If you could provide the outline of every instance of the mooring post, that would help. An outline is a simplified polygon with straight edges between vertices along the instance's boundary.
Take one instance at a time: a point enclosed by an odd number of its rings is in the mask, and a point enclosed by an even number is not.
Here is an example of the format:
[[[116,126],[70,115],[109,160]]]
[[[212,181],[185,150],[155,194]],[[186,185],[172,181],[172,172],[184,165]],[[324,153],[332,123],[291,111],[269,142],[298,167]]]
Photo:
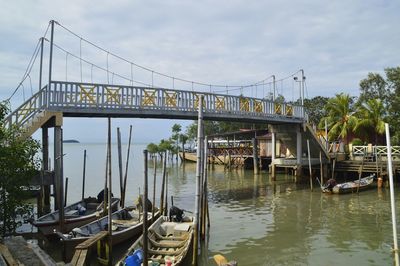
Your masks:
[[[197,144],[197,148],[196,177],[196,191],[195,204],[194,227],[194,233],[193,252],[192,265],[195,266],[197,265],[198,248],[199,244],[198,242],[199,240],[198,236],[199,234],[198,221],[199,223],[200,190],[201,170],[201,162],[202,152],[201,148],[203,123],[203,105],[202,105],[204,97],[202,94],[199,98],[198,113],[198,119]]]
[[[165,151],[161,158],[162,160],[163,165],[162,172],[162,182],[161,187],[160,204],[160,210],[161,216],[164,212],[164,190],[165,186],[166,168],[167,155],[166,151]]]
[[[165,204],[164,211],[163,215],[167,216],[168,214],[168,171],[166,171],[165,180]]]
[[[132,135],[132,125],[130,125],[130,129],[128,145],[125,169],[123,187],[123,194],[121,195],[121,199],[123,202],[122,207],[125,207],[125,198],[126,192],[127,180],[128,170],[130,154],[131,143]],[[154,202],[152,203],[155,204]],[[154,206],[156,205],[152,205]]]
[[[323,178],[324,174],[323,167],[322,157],[322,153],[320,150],[319,154],[320,166],[320,177],[321,185],[325,184],[324,183],[324,176]]]
[[[157,159],[155,155],[153,158],[154,168],[153,185],[153,200],[152,205],[153,203],[152,212],[152,220],[154,223],[154,218],[155,202],[156,186],[156,182],[157,166]]]
[[[85,186],[86,170],[86,154],[87,152],[85,148],[84,153],[83,168],[82,185],[82,198],[81,196],[82,201],[84,200],[85,190]]]
[[[398,248],[397,231],[396,210],[395,202],[394,189],[393,175],[392,160],[391,144],[390,139],[389,125],[385,122],[386,139],[387,149],[387,169],[389,178],[390,188],[391,209],[392,219],[392,226],[393,234],[394,248],[393,248],[395,260],[395,265],[398,266],[399,264],[399,252]]]
[[[147,208],[148,188],[148,151],[144,149],[143,153],[144,157],[144,193],[142,202],[143,208],[143,256],[143,264],[144,266],[148,266],[148,229],[147,222],[148,212]]]
[[[307,146],[308,158],[309,170],[310,180],[309,178],[310,182],[310,187],[311,191],[313,191],[313,187],[312,174],[311,162],[311,158],[310,147],[309,141],[307,138]]]
[[[108,194],[107,192],[108,200],[108,249],[109,247],[108,254],[108,265],[111,266],[112,264],[112,162],[111,141],[111,119],[112,118],[108,117],[108,168]],[[105,204],[104,207],[105,209]]]
[[[201,198],[202,198],[201,205],[201,239],[203,240],[205,239],[205,235],[206,225],[205,227],[206,219],[206,205],[207,197],[206,199],[207,184],[207,180],[208,172],[207,163],[205,163],[204,162],[203,169],[203,174]],[[204,160],[208,163],[208,138],[209,137],[205,136],[204,141]]]
[[[121,198],[120,205],[123,209],[124,205],[124,201],[122,198],[123,194],[123,187],[124,183],[123,182],[123,170],[122,153],[121,134],[120,129],[121,128],[117,127],[117,139],[118,157],[119,174],[120,180],[120,192]]]
[[[70,178],[66,177],[65,184],[64,200],[64,205],[63,205],[65,208],[67,201],[68,187],[68,183],[69,179]]]
[[[252,138],[253,152],[253,163],[254,175],[258,175],[259,174],[258,161],[258,155],[257,140],[256,138]]]

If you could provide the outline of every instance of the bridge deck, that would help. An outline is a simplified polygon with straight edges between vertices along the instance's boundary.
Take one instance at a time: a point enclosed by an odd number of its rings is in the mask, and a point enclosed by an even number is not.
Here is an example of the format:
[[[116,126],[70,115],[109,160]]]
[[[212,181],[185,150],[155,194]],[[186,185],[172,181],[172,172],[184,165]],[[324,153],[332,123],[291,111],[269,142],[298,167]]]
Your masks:
[[[204,114],[204,119],[212,120],[243,121],[253,123],[281,123],[298,124],[304,122],[304,111],[302,106],[285,103],[277,103],[270,100],[203,92],[176,90],[169,89],[99,84],[52,81],[50,85],[43,88],[12,113],[7,119],[8,126],[14,125],[21,126],[42,111],[50,111],[61,112],[66,117],[129,117],[152,118],[185,119],[196,119],[200,95],[204,96],[203,106]]]

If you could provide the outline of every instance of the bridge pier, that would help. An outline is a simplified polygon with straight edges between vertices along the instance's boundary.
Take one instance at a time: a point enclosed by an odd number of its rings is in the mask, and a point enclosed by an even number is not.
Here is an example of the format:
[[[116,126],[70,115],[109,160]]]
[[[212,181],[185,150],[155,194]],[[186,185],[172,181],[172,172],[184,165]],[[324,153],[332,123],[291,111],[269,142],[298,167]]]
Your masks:
[[[59,209],[59,217],[61,231],[63,227],[64,215],[64,198],[63,169],[63,133],[62,128],[60,124],[56,124],[54,128],[54,161],[55,181],[54,179],[55,185],[55,206],[56,210]]]
[[[302,134],[301,130],[302,126],[300,125],[297,130],[296,133],[296,163],[297,165],[295,173],[296,177],[296,178],[301,177],[302,173]]]
[[[276,167],[275,163],[276,155],[276,135],[275,131],[271,130],[271,174],[270,172],[272,181],[273,180],[276,180]]]
[[[38,209],[39,217],[40,215],[49,213],[51,209],[50,200],[50,185],[46,184],[46,185],[42,184],[40,185],[44,188],[40,190],[39,201],[41,206],[38,205]],[[43,176],[45,171],[49,171],[49,152],[48,131],[48,126],[43,126],[42,129],[42,161],[43,165],[42,170],[43,172],[42,174]]]

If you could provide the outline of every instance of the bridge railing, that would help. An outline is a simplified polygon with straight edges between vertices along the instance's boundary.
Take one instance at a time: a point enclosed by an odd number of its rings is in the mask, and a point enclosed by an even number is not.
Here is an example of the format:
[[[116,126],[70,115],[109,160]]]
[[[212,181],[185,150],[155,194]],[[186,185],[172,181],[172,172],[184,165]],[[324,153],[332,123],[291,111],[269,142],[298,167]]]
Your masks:
[[[44,109],[47,101],[46,96],[47,90],[47,86],[46,86],[40,90],[36,93],[29,99],[24,102],[23,104],[10,114],[8,116],[5,120],[5,128],[9,128],[14,125],[18,127],[22,126],[22,125],[28,121],[38,113]]]
[[[374,146],[371,145],[367,146],[352,146],[352,152],[353,156],[365,156],[369,155],[378,156],[387,156],[387,152],[388,152],[387,146]],[[400,146],[392,146],[391,148],[391,152],[393,156],[400,156]]]
[[[162,88],[154,88],[110,85],[53,81],[49,90],[48,107],[64,107],[106,109],[135,109],[189,111],[197,111],[200,95],[204,95],[203,108],[204,106],[204,112],[215,113],[243,114],[257,116],[278,116],[292,118],[303,119],[303,107],[301,106],[284,103],[275,103],[270,100],[210,93],[168,89]]]

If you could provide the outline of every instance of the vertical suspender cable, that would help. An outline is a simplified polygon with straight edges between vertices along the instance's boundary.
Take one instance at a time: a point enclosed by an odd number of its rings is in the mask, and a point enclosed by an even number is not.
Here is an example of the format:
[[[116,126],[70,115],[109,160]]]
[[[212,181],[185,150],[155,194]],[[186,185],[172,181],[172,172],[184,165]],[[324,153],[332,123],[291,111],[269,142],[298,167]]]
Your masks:
[[[47,100],[47,104],[48,104],[50,100],[49,97],[50,93],[50,89],[52,74],[52,66],[53,52],[54,34],[54,25],[55,21],[53,20],[50,21],[51,26],[51,30],[50,45],[49,63],[49,69],[48,80],[47,95],[46,93]]]
[[[42,87],[42,76],[43,60],[43,50],[44,42],[44,38],[43,36],[40,40],[41,44],[40,49],[40,58],[39,75],[39,91]]]
[[[109,85],[109,60],[108,62],[109,58],[108,60],[109,54],[109,52],[107,52],[107,56],[106,59],[107,67],[106,65],[107,69],[106,67],[107,71],[107,82]]]
[[[82,71],[82,38],[80,38],[80,57],[79,55],[80,61],[80,70],[81,82],[83,82]]]

